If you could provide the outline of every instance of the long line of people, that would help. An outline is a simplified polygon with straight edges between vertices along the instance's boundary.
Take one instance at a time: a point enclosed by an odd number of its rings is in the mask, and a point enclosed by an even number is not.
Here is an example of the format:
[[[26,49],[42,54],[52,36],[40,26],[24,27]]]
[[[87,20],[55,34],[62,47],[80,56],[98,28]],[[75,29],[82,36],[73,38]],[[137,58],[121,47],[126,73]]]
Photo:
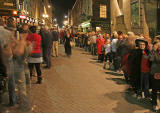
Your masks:
[[[131,87],[133,91],[135,91],[138,100],[139,100],[143,99],[142,92],[144,92],[144,99],[151,101],[153,106],[153,109],[157,111],[159,108],[157,104],[157,93],[160,89],[160,35],[155,37],[153,41],[152,40],[152,39],[148,37],[141,34],[140,36],[136,35],[132,32],[128,32],[127,34],[123,34],[120,30],[119,32],[114,31],[112,37],[108,34],[103,33],[99,32],[95,33],[96,32],[84,33],[76,33],[75,36],[75,42],[77,47],[85,48],[85,50],[89,52],[93,55],[98,55],[98,60],[99,64],[104,62],[104,69],[107,69],[106,67],[108,64],[108,69],[114,71],[119,72],[123,72],[126,81]],[[152,91],[149,90],[152,89]]]
[[[42,27],[40,31],[38,34],[38,30],[36,26],[30,26],[27,24],[20,25],[17,29],[15,18],[9,17],[6,24],[4,22],[2,18],[0,18],[0,103],[4,103],[3,97],[5,93],[6,89],[7,89],[9,97],[9,106],[13,106],[18,105],[20,109],[22,112],[29,111],[31,110],[31,106],[28,97],[29,88],[30,88],[32,80],[34,73],[35,75],[34,70],[36,70],[37,74],[37,84],[41,84],[43,79],[41,65],[43,63],[47,65],[43,67],[48,69],[51,68],[51,56],[55,56],[58,57],[58,43],[57,45],[58,37],[58,32],[53,29],[49,29],[46,25],[43,29]]]

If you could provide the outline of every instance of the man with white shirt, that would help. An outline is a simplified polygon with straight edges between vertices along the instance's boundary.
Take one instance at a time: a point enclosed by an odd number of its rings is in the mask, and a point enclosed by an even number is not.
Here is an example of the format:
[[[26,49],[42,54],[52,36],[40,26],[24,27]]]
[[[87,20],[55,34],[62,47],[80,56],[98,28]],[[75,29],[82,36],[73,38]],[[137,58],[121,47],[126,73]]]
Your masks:
[[[113,60],[112,58],[113,61],[114,69],[117,70],[116,63],[116,56],[117,48],[118,36],[117,32],[114,32],[113,37],[111,44],[111,48],[112,54]]]

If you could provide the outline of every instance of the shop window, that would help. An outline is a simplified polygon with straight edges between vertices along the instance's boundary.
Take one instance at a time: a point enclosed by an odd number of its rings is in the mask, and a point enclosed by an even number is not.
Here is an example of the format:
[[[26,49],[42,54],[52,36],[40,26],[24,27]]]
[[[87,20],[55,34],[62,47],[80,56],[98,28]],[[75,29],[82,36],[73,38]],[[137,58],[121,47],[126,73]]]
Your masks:
[[[100,4],[100,18],[107,18],[107,6],[102,4]]]
[[[131,22],[132,26],[139,26],[140,24],[140,5],[138,0],[137,0],[131,3],[131,21],[132,23]]]

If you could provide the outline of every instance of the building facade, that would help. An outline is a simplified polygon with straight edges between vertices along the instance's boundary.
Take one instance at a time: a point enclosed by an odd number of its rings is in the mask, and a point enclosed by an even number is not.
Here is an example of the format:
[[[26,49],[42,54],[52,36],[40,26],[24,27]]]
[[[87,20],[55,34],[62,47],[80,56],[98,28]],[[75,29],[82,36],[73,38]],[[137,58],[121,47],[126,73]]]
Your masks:
[[[110,33],[110,0],[77,0],[74,5],[72,9],[69,14],[69,24],[75,28],[79,31],[88,32],[93,30],[96,31],[102,31]]]
[[[42,25],[46,24],[50,26],[52,25],[52,5],[51,0],[0,0],[0,16],[6,19],[10,16],[14,16],[16,18],[17,22],[17,24],[22,23],[28,23],[32,25]],[[16,14],[14,13],[17,12]]]
[[[136,33],[137,34],[142,34],[149,35],[152,37],[153,37],[159,33],[160,29],[160,22],[158,21],[160,18],[160,0],[111,0],[111,31],[118,31],[120,30],[127,34],[128,31],[132,31]]]

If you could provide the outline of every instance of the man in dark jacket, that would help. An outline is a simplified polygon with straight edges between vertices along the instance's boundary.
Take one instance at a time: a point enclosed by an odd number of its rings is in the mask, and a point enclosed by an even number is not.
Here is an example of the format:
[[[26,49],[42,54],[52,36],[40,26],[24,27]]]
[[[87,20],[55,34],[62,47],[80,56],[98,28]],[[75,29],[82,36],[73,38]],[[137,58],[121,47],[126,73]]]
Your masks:
[[[48,70],[51,66],[51,54],[52,42],[53,44],[52,39],[52,34],[49,30],[48,26],[45,26],[45,29],[40,32],[42,33],[40,33],[42,38],[42,42],[43,56],[44,61],[46,64],[45,68],[48,68]]]
[[[57,31],[55,29],[53,32],[52,30],[52,34],[53,38],[52,36],[53,46],[52,45],[53,52],[53,57],[58,57],[58,42],[59,36]]]

